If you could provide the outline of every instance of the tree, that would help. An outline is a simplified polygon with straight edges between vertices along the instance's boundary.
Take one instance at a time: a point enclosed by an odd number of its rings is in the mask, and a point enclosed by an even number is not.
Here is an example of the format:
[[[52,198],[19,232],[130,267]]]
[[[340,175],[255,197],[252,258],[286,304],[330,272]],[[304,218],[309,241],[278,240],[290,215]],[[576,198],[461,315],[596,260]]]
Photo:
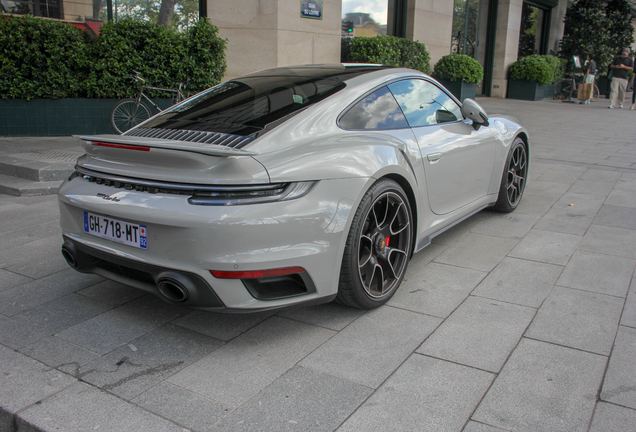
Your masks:
[[[587,53],[593,54],[598,66],[601,70],[612,61],[613,53],[610,44],[611,33],[610,28],[610,20],[606,17],[602,0],[579,0],[569,7],[566,13],[564,21],[565,25],[564,34],[560,44],[559,56],[567,59],[571,65],[573,55],[583,55]]]
[[[634,42],[632,19],[630,4],[625,0],[609,0],[605,9],[605,14],[610,21],[609,25],[610,39],[609,43],[610,47],[614,53],[631,46]]]
[[[171,27],[173,14],[178,0],[161,0],[161,5],[158,17],[157,23],[165,26],[169,28]]]

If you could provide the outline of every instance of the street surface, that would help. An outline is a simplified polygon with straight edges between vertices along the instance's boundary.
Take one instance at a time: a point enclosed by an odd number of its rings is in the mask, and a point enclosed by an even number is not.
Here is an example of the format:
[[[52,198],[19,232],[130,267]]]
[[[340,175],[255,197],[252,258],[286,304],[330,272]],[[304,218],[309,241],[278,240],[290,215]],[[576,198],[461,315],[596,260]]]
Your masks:
[[[0,431],[317,431],[453,431],[476,432],[515,431],[636,431],[636,132],[636,110],[607,110],[607,98],[587,106],[547,100],[537,102],[479,98],[486,111],[516,115],[531,134],[530,180],[520,207],[511,215],[484,211],[434,239],[433,244],[413,257],[404,283],[387,306],[366,312],[333,304],[249,315],[209,314],[172,305],[144,292],[70,269],[60,254],[61,241],[56,196],[0,197]]]

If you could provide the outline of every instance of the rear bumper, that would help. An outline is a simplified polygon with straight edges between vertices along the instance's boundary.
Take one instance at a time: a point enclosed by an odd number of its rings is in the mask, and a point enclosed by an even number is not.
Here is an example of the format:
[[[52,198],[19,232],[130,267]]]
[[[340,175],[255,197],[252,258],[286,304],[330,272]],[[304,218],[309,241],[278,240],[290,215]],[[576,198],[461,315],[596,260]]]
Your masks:
[[[198,206],[188,204],[186,196],[158,194],[118,189],[77,178],[62,185],[59,195],[60,219],[67,253],[76,257],[68,263],[79,271],[93,273],[156,294],[168,301],[199,309],[238,312],[252,312],[302,304],[316,304],[331,301],[337,295],[339,271],[351,213],[367,180],[323,180],[306,196],[294,200],[266,204],[222,207]],[[148,249],[142,249],[93,236],[83,231],[83,211],[145,225],[148,231]],[[247,272],[300,266],[306,271],[276,279],[268,278],[246,280],[214,277],[210,271],[231,272]],[[162,289],[161,281],[168,279],[168,293]],[[175,281],[185,288],[187,295],[180,294],[180,286]],[[103,199],[104,195],[118,200]]]

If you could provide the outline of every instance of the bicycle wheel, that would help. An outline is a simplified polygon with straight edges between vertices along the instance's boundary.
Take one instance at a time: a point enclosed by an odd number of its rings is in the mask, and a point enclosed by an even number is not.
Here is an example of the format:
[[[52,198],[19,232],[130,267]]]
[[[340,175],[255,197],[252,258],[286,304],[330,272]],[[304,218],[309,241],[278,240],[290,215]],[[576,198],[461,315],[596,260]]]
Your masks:
[[[594,102],[598,101],[600,94],[599,88],[594,84],[592,88],[592,90],[591,101]]]
[[[577,96],[576,95],[573,88],[572,81],[567,79],[559,81],[555,83],[554,90],[554,94],[553,99],[570,99]]]
[[[142,102],[137,103],[135,99],[123,99],[114,106],[111,112],[111,124],[117,133],[121,134],[139,124],[147,119],[151,116],[149,108]]]

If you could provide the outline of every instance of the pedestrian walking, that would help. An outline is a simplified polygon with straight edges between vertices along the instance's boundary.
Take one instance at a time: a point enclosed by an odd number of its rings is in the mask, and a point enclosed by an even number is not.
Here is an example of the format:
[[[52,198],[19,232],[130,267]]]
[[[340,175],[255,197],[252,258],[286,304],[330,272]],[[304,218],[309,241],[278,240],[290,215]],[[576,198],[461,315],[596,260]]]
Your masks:
[[[624,48],[620,57],[616,57],[610,66],[611,70],[613,74],[611,84],[610,103],[609,108],[613,109],[617,103],[620,109],[623,107],[628,80],[628,72],[633,70],[633,62],[631,58],[629,58],[630,48]]]
[[[595,80],[595,76],[597,72],[597,67],[596,63],[593,59],[593,54],[587,54],[587,60],[584,67],[585,71],[584,83],[588,84],[591,83],[593,84]],[[580,101],[581,104],[590,104],[590,99],[592,96],[593,90],[589,91],[589,96],[587,100]]]

